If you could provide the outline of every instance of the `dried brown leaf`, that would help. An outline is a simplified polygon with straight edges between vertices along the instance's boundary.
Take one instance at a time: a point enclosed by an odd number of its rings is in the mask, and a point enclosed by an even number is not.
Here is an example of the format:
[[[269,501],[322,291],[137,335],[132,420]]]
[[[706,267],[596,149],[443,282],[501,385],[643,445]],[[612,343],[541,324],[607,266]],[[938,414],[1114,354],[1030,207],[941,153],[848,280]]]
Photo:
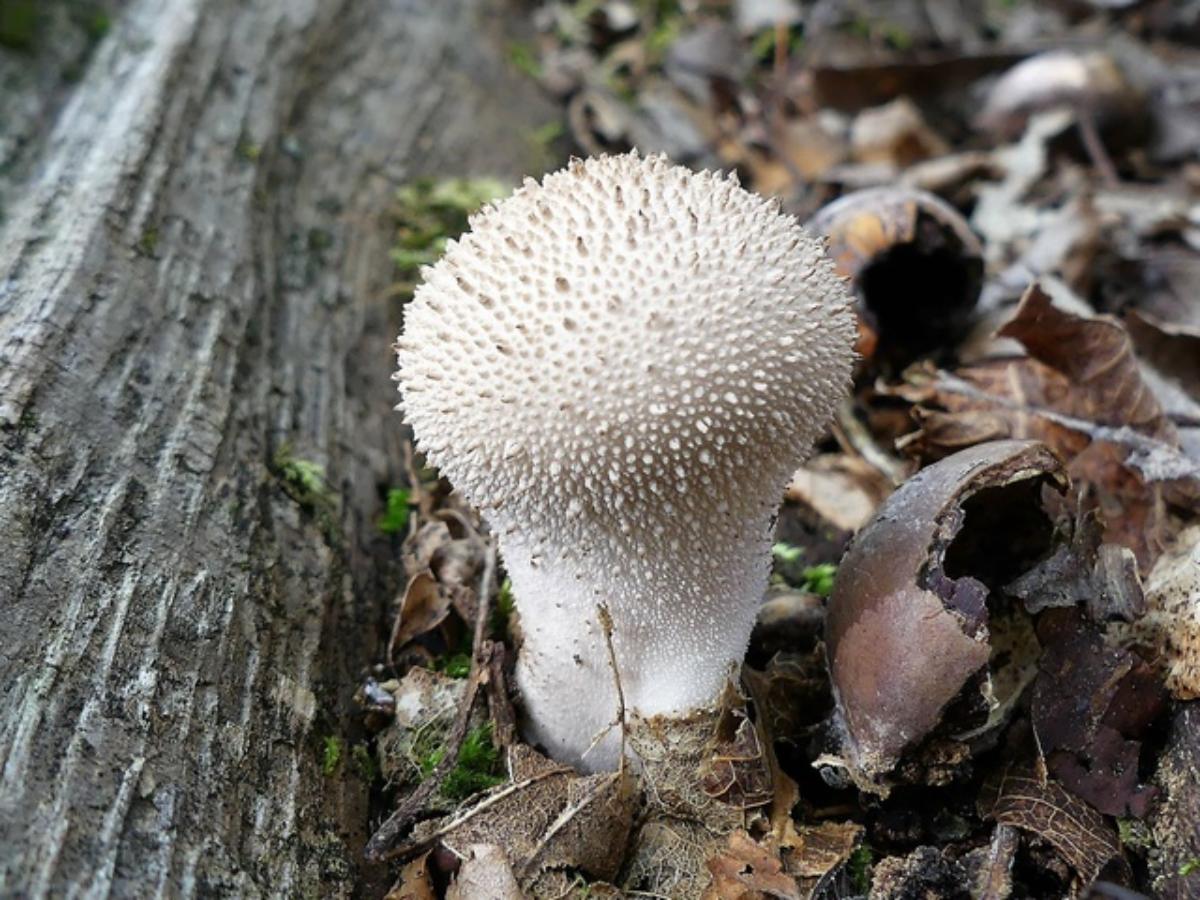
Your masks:
[[[763,900],[768,897],[783,900],[800,900],[804,897],[796,880],[785,872],[777,848],[755,842],[744,830],[737,830],[730,835],[725,848],[708,860],[707,867],[713,880],[701,900]]]
[[[496,845],[478,844],[470,847],[453,882],[449,886],[446,893],[446,900],[523,900],[524,896],[513,873],[504,850]]]
[[[1104,540],[1131,548],[1145,571],[1157,557],[1170,533],[1166,496],[1191,496],[1183,485],[1200,485],[1200,466],[1179,451],[1175,429],[1144,382],[1127,336],[1116,319],[1079,317],[1053,307],[1047,295],[1035,285],[1028,290],[1015,316],[999,333],[1025,341],[1031,357],[992,360],[951,373],[925,368],[908,372],[909,385],[893,392],[917,404],[921,430],[901,442],[909,452],[933,459],[983,440],[1004,436],[1037,438],[1052,446],[1067,462],[1072,482],[1088,490],[1105,523]]]
[[[1106,815],[1144,817],[1156,791],[1140,783],[1138,778],[1142,739],[1165,708],[1165,695],[1156,675],[1144,661],[1126,650],[1106,646],[1102,635],[1075,610],[1054,610],[1043,615],[1038,621],[1038,635],[1044,650],[1031,701],[1032,723],[1049,771],[1069,790]]]
[[[1075,872],[1084,885],[1090,885],[1105,867],[1115,860],[1121,859],[1120,842],[1116,833],[1103,816],[1054,781],[1042,780],[1028,771],[1009,771],[991,781],[985,788],[981,803],[985,815],[1001,824],[1009,825],[1041,837],[1054,847]]]
[[[389,654],[394,655],[412,640],[435,629],[446,619],[451,607],[449,592],[443,589],[430,572],[421,572],[411,578],[406,588],[390,641]]]
[[[868,521],[883,500],[891,493],[892,485],[888,478],[862,459],[845,454],[824,454],[811,459],[793,475],[786,491],[786,498],[791,501],[806,503],[824,519],[840,530],[855,532]]]
[[[1103,425],[1128,426],[1141,433],[1171,443],[1175,440],[1174,430],[1164,415],[1160,405],[1143,381],[1129,336],[1119,322],[1108,317],[1083,318],[1063,311],[1052,304],[1050,297],[1035,284],[1026,292],[1013,318],[999,330],[998,335],[1018,339],[1033,358],[1065,376],[1072,388],[1057,405],[1059,411]]]
[[[429,852],[426,852],[407,863],[402,869],[398,881],[386,894],[384,900],[437,900],[437,895],[433,881],[428,868]]]
[[[701,788],[709,797],[738,808],[749,808],[762,806],[770,802],[773,795],[771,773],[765,762],[763,749],[756,726],[749,718],[737,711],[729,713],[731,721],[725,727],[726,734],[720,736],[710,756],[702,762],[698,775]],[[731,725],[734,733],[728,734]]]
[[[477,844],[493,844],[504,848],[517,879],[524,886],[549,869],[577,869],[599,879],[612,881],[619,870],[632,826],[636,799],[634,778],[626,771],[581,777],[573,769],[552,762],[525,745],[515,744],[510,750],[510,782],[485,793],[445,818],[418,824],[407,847],[399,852],[410,852],[438,841],[462,858]]]
[[[860,842],[864,831],[863,826],[853,822],[825,822],[818,825],[796,825],[793,821],[780,843],[786,870],[796,877],[813,881],[804,883],[811,887],[820,879],[848,860]]]

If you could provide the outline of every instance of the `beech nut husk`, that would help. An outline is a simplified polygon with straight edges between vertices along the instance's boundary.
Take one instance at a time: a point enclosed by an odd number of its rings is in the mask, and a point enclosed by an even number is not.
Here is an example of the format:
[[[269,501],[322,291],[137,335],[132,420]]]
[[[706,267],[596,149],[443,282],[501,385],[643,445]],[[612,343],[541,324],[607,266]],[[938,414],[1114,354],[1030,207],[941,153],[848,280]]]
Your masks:
[[[835,728],[842,747],[837,761],[860,787],[887,792],[881,781],[909,747],[928,735],[939,723],[948,704],[989,661],[988,599],[992,589],[1049,548],[1052,528],[1040,505],[1041,487],[1046,481],[1061,491],[1067,485],[1061,461],[1040,441],[1004,440],[972,446],[923,469],[890,496],[852,542],[839,567],[828,608],[825,629],[827,654],[836,705]],[[1005,528],[1019,526],[1026,534],[1015,539]]]
[[[860,322],[859,354],[868,359],[878,353],[896,363],[905,364],[920,354],[954,341],[968,326],[983,284],[984,263],[981,243],[955,208],[930,192],[910,188],[884,187],[854,191],[822,207],[808,223],[809,229],[830,239],[828,252],[840,274],[850,278],[857,299]]]

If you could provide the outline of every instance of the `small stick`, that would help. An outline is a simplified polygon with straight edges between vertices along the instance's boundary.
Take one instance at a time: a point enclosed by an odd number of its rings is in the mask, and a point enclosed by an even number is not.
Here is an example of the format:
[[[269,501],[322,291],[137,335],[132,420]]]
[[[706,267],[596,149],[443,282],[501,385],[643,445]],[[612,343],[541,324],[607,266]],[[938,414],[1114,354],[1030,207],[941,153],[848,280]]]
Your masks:
[[[1108,187],[1115,187],[1119,185],[1120,181],[1119,175],[1113,162],[1104,145],[1092,114],[1087,111],[1078,111],[1076,117],[1077,126],[1086,152]]]
[[[614,683],[617,695],[617,710],[615,724],[620,730],[620,754],[619,771],[623,772],[625,765],[626,732],[625,719],[625,701],[612,638],[613,626],[612,617],[606,605],[602,604],[598,606],[598,617],[603,630],[610,665],[613,673]]]

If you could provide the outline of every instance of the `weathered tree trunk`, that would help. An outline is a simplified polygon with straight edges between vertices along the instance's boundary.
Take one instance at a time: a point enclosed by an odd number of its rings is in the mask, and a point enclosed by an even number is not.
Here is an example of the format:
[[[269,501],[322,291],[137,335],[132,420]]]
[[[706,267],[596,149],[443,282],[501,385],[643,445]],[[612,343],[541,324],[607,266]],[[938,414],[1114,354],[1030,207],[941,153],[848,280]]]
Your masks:
[[[507,7],[494,0],[109,0],[110,22],[79,23],[76,2],[29,3],[43,16],[31,47],[0,52],[0,896],[331,896],[366,884],[359,856],[368,827],[367,785],[344,760],[332,776],[321,771],[322,740],[350,731],[353,683],[378,652],[378,635],[397,584],[391,543],[374,528],[383,488],[403,482],[389,347],[400,321],[397,301],[388,299],[388,206],[396,183],[428,172],[518,174],[530,161],[526,133],[553,115],[534,87],[505,63]],[[289,496],[271,462],[284,446],[328,471],[332,515],[307,509]]]

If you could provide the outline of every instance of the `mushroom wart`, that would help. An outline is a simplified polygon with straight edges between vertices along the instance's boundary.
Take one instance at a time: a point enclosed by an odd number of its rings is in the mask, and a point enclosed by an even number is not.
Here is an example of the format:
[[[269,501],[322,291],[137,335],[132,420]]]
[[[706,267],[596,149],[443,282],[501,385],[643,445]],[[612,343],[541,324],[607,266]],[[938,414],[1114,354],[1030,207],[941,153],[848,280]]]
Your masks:
[[[524,639],[516,669],[529,736],[557,758],[593,771],[617,767],[617,693],[598,607],[612,615],[612,642],[627,712],[678,717],[713,706],[743,657],[768,578],[773,521],[788,478],[823,428],[849,383],[856,330],[848,292],[818,241],[770,202],[740,188],[735,178],[676,167],[663,158],[632,154],[579,160],[483,210],[437,264],[425,270],[397,345],[402,405],[422,450],[492,525],[512,583]]]

